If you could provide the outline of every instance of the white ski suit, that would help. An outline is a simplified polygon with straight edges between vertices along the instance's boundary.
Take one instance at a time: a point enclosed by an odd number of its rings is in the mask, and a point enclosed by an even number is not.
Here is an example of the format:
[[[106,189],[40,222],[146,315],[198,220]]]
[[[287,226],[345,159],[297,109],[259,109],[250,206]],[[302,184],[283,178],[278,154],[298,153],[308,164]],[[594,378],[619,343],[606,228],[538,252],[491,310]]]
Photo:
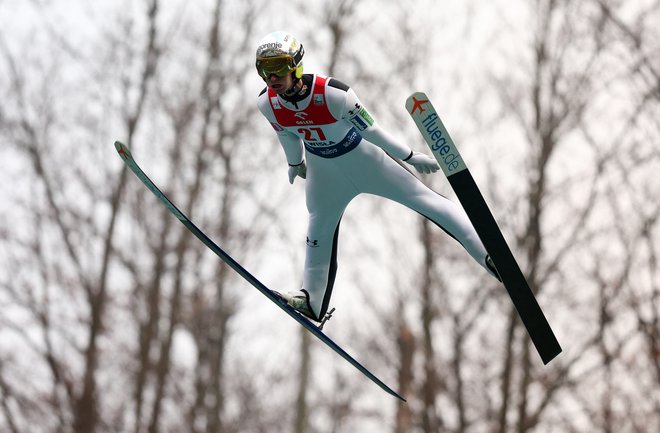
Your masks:
[[[306,200],[309,216],[302,290],[308,294],[310,306],[319,319],[324,316],[328,308],[337,269],[337,248],[339,224],[345,208],[352,199],[362,193],[378,195],[400,203],[428,218],[461,244],[477,262],[492,274],[486,263],[487,252],[472,225],[461,207],[427,187],[398,161],[409,158],[412,153],[411,149],[398,141],[381,128],[364,108],[353,90],[338,80],[318,75],[305,74],[302,79],[309,89],[302,100],[291,102],[266,87],[258,97],[258,108],[275,130],[291,167],[306,161]]]

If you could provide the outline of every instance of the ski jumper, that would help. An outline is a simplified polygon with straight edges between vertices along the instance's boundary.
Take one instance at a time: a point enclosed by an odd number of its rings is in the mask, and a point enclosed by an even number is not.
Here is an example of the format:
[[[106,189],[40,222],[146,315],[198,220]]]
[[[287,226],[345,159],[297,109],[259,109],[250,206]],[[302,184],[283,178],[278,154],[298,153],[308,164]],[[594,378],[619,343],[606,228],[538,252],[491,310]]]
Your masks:
[[[308,89],[305,99],[292,103],[279,96],[270,89],[264,89],[258,98],[258,107],[277,133],[289,165],[297,165],[306,160],[306,202],[309,216],[302,290],[308,294],[310,306],[319,319],[327,312],[337,269],[337,249],[339,225],[345,208],[353,198],[362,193],[378,195],[395,201],[417,212],[430,220],[459,242],[478,263],[491,273],[485,262],[487,252],[463,209],[453,202],[431,190],[395,159],[403,160],[411,154],[410,148],[395,139],[379,127],[360,102],[353,90],[336,79],[317,75],[306,74],[302,78]]]

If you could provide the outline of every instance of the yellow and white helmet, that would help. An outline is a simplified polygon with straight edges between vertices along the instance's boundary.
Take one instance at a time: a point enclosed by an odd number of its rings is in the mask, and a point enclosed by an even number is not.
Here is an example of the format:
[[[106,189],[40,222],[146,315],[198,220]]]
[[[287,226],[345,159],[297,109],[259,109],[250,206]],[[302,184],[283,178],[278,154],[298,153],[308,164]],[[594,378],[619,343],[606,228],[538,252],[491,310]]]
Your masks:
[[[303,73],[303,66],[302,61],[304,54],[304,49],[301,43],[292,35],[287,32],[281,31],[277,31],[269,34],[260,40],[256,52],[256,67],[259,74],[262,78],[266,79],[272,74],[283,77],[295,71],[295,78],[301,78]]]

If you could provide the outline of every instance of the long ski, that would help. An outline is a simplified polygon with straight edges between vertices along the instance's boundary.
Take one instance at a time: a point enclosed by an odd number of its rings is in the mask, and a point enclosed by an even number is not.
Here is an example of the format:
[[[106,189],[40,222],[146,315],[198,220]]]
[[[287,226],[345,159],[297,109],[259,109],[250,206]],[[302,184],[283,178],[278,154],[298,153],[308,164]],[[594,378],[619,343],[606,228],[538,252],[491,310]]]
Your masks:
[[[524,325],[542,360],[546,364],[558,355],[562,350],[548,322],[502,234],[488,206],[458,150],[426,94],[417,91],[406,100],[406,107],[442,169],[490,256],[500,276]]]
[[[208,237],[162,193],[156,185],[152,182],[135,161],[129,149],[117,140],[114,146],[127,166],[142,182],[171,212],[189,230],[203,243],[250,284],[325,344],[356,368],[368,378],[389,394],[405,402],[404,398],[379,379],[332,340],[318,327],[287,304],[285,300],[269,289]]]

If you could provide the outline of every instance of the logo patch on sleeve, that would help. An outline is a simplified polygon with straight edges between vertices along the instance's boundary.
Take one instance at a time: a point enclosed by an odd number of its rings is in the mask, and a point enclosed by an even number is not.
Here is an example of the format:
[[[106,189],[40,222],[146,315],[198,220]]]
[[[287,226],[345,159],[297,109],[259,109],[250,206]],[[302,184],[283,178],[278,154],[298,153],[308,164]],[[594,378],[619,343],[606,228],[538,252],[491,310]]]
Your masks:
[[[351,117],[350,116],[350,121],[358,130],[362,131],[373,125],[374,121],[372,117],[369,113],[364,107],[360,107],[359,110],[355,110],[351,113],[358,112]]]

